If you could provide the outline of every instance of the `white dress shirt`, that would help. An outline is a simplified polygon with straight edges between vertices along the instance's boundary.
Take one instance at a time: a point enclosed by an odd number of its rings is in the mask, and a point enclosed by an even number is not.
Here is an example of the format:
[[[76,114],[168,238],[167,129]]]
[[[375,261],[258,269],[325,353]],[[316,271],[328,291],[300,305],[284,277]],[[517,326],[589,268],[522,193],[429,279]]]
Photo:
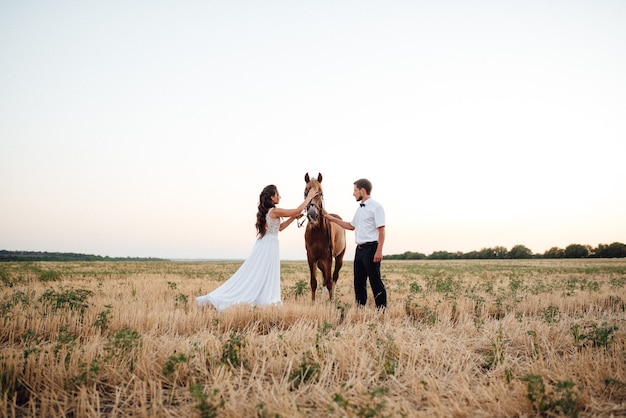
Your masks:
[[[355,241],[357,245],[363,244],[369,242],[378,241],[378,228],[384,226],[385,226],[385,214],[383,206],[371,198],[369,198],[358,207],[350,224],[355,227]]]

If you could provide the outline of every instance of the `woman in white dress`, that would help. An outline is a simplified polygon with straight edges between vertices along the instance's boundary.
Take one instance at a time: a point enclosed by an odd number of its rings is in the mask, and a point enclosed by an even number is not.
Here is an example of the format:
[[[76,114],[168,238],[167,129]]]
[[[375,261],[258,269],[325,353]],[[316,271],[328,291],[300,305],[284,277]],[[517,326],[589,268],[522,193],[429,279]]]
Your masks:
[[[255,306],[275,304],[281,304],[280,275],[280,263],[278,233],[287,227],[296,219],[302,216],[303,211],[318,192],[311,189],[303,202],[296,209],[283,209],[276,206],[280,201],[280,196],[275,185],[268,185],[262,191],[259,198],[256,226],[258,237],[249,256],[235,273],[225,282],[212,292],[196,298],[197,303],[201,306],[211,303],[219,312],[233,305],[245,303]],[[287,217],[285,221],[281,223],[282,217]]]

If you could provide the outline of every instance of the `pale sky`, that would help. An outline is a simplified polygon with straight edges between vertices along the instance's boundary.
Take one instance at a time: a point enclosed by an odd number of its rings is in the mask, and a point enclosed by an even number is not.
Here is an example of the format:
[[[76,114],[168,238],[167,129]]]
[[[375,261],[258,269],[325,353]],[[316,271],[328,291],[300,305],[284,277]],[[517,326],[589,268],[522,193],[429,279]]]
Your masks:
[[[284,208],[294,208],[303,200],[304,174],[322,172],[326,209],[350,220],[358,206],[352,196],[354,180],[366,176],[374,185],[372,196],[386,207],[387,237],[384,253],[480,250],[486,247],[524,245],[536,253],[573,244],[626,243],[626,165],[623,161],[626,136],[626,1],[560,1],[54,1],[0,1],[0,249],[82,253],[118,257],[207,258],[246,259],[256,239],[254,225],[259,193],[268,184],[278,185]],[[294,225],[280,233],[281,259],[305,259],[304,230]],[[347,260],[354,258],[354,232],[347,231]]]

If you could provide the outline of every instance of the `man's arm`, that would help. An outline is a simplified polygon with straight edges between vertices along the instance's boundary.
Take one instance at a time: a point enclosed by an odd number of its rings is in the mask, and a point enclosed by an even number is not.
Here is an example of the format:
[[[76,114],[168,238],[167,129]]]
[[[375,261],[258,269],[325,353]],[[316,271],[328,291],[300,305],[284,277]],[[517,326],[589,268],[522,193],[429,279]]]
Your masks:
[[[325,214],[327,215],[324,215],[326,219],[339,225],[345,229],[349,230],[353,230],[355,229],[353,225],[346,221],[340,219],[330,214]]]
[[[385,240],[386,233],[385,230],[385,226],[382,226],[378,228],[378,242],[377,249],[374,256],[374,262],[381,262],[383,257],[383,247]]]

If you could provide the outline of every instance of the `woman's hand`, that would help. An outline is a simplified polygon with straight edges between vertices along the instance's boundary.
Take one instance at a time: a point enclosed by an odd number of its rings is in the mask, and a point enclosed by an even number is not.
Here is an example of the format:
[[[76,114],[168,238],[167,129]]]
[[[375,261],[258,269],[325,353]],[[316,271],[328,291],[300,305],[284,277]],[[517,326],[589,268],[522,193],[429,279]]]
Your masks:
[[[319,191],[312,188],[311,188],[308,193],[306,199],[307,203],[309,203],[313,198],[319,194]]]

